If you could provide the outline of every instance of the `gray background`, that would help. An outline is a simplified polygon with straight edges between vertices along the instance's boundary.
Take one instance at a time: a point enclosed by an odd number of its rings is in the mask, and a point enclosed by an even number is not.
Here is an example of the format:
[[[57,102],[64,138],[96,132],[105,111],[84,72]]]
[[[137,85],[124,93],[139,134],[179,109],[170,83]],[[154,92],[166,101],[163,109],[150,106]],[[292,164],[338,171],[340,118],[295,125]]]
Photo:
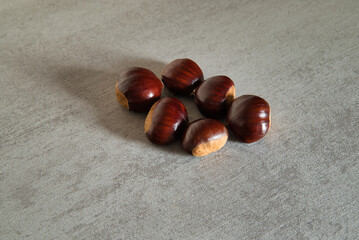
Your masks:
[[[286,1],[282,0],[256,1],[143,1],[1,0],[0,7],[0,164],[0,239],[359,239],[358,167],[359,151],[359,0]],[[225,73],[235,81],[238,95],[251,94],[262,96],[272,106],[272,129],[264,139],[251,145],[239,143],[232,137],[222,150],[202,158],[194,158],[183,151],[179,142],[162,148],[148,142],[143,132],[145,114],[128,113],[116,101],[114,85],[118,75],[125,67],[138,66],[149,68],[159,76],[164,66],[175,58],[190,57],[200,65],[206,77]],[[191,99],[181,98],[190,113],[190,121],[201,117]]]

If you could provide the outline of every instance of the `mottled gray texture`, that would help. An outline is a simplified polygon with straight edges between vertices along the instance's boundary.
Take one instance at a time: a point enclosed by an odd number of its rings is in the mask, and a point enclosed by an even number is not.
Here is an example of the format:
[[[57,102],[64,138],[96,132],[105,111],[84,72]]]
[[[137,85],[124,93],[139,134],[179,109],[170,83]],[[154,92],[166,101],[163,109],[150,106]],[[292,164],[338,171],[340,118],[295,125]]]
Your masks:
[[[157,1],[135,0],[131,1],[15,0],[0,0],[0,235],[3,239],[359,239],[359,164],[359,0],[287,1],[283,0],[227,1]],[[144,115],[127,112],[116,102],[114,91],[115,81],[120,71],[129,66],[149,67],[159,76],[165,64],[174,58],[190,57],[200,65],[207,77],[224,73],[236,81],[237,95],[254,94],[264,97],[272,107],[272,129],[264,139],[254,144],[246,145],[231,139],[221,151],[202,158],[194,158],[183,151],[179,143],[164,147],[155,146],[148,141],[143,133]],[[191,99],[182,98],[190,113],[190,121],[201,117]]]

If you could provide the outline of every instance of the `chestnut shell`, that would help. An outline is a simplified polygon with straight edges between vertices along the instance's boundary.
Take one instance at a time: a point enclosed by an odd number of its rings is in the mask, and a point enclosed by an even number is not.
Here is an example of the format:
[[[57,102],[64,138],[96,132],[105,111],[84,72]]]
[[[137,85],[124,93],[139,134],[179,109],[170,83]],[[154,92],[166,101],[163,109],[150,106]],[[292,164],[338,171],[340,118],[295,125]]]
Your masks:
[[[163,87],[162,83],[153,72],[147,69],[139,67],[133,67],[124,72],[119,78],[116,84],[116,92],[118,101],[127,108],[131,111],[140,112],[145,112],[149,110],[154,103],[160,99]]]
[[[262,98],[254,95],[244,95],[234,99],[227,113],[226,120],[229,128],[235,135],[240,141],[247,143],[251,143],[259,140],[265,136],[268,131],[270,127],[270,107],[268,103]]]
[[[228,132],[226,128],[223,123],[217,120],[213,119],[206,118],[202,118],[194,121],[189,124],[182,137],[182,145],[185,150],[193,155],[198,157],[203,156],[216,151],[222,148],[225,144],[228,138]]]
[[[209,78],[200,84],[195,91],[195,102],[198,108],[203,115],[207,117],[217,118],[225,116],[228,108],[234,98],[235,94],[235,89],[233,81],[229,77],[221,75],[222,76],[216,76]]]
[[[199,66],[192,60],[187,58],[182,59],[177,59],[168,64],[164,69],[162,75],[162,81],[167,88],[173,92],[178,94],[185,95],[190,95],[193,91],[204,79],[203,73]]]
[[[188,114],[186,108],[181,101],[175,98],[171,97],[168,97],[161,99],[154,104],[148,114],[145,121],[145,132],[148,139],[153,143],[162,145],[172,143],[176,138],[180,138],[188,123]]]

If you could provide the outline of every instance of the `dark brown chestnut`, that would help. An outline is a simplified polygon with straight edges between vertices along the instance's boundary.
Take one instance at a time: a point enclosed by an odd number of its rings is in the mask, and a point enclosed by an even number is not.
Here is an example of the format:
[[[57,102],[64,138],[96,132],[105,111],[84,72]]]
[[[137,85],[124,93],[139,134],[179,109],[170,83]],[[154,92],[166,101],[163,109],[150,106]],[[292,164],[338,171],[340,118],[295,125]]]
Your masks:
[[[147,69],[138,67],[134,67],[129,69],[122,74],[118,80],[116,84],[116,91],[117,99],[122,106],[131,111],[140,112],[147,112],[155,102],[159,100],[160,98],[163,87],[162,83],[156,76],[153,72]]]
[[[251,143],[259,140],[265,136],[268,131],[270,127],[271,122],[270,115],[270,106],[264,99],[257,96],[251,95],[244,95],[234,99],[227,113],[227,117],[226,118],[229,129],[233,132],[238,139],[246,143]]]
[[[188,114],[185,106],[178,99],[171,97],[166,97],[156,102],[151,108],[146,118],[145,123],[145,133],[148,139],[153,143],[162,145],[167,144],[173,141],[177,138],[180,138],[188,123]]]
[[[220,149],[224,146],[228,138],[228,132],[226,128],[220,121],[214,119],[202,118],[204,119],[199,119],[190,123],[184,133],[182,139],[182,145],[185,150],[190,153],[194,156],[199,157],[207,155]]]
[[[203,115],[207,117],[216,118],[220,117],[225,116],[228,108],[230,104],[233,100],[235,95],[235,87],[233,81],[229,77],[225,76],[215,76],[208,79],[200,84],[195,91],[195,102],[198,108]]]
[[[177,59],[168,64],[163,71],[162,76],[162,80],[165,86],[173,92],[178,94],[185,95],[190,95],[197,86],[204,80],[203,73],[199,66],[193,61],[189,59],[185,58],[186,59]]]

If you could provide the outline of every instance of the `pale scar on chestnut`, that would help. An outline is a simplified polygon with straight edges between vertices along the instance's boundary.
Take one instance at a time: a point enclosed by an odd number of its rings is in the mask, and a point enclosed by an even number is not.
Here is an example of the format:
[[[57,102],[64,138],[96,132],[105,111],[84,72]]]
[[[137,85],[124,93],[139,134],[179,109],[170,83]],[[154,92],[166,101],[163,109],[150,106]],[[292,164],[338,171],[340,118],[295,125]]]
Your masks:
[[[144,130],[146,134],[149,130],[152,124],[152,117],[155,106],[157,103],[156,101],[155,105],[154,103],[147,115],[145,121]]]
[[[229,136],[225,135],[217,139],[202,143],[193,148],[192,153],[193,156],[197,157],[201,157],[207,155],[220,149],[226,144],[228,137]]]
[[[233,100],[235,97],[235,86],[234,86],[230,87],[230,88],[226,94],[225,99],[226,99],[226,103],[229,105]]]
[[[129,110],[129,107],[128,100],[125,96],[120,90],[119,92],[118,85],[118,81],[116,84],[116,94],[118,102],[124,107],[128,110]]]

